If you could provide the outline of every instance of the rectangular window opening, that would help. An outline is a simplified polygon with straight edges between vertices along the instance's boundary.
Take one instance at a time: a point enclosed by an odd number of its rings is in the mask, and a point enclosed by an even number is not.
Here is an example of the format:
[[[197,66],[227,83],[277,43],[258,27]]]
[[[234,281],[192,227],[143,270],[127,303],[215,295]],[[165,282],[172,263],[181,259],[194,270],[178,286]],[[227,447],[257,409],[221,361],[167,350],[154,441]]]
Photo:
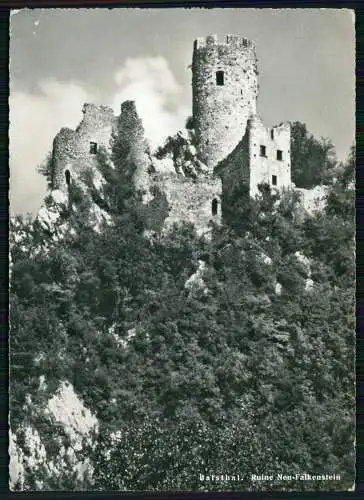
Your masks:
[[[265,157],[266,157],[266,146],[262,145],[260,145],[260,156]]]
[[[272,175],[272,185],[275,186],[277,185],[277,177],[276,175]]]
[[[277,150],[277,160],[282,161],[283,159],[283,151],[281,150]]]
[[[224,84],[224,72],[222,71],[217,71],[216,74],[216,85],[221,86],[225,85]]]
[[[90,142],[90,151],[89,149],[90,154],[96,154],[97,152],[97,143],[95,142]]]
[[[273,141],[274,137],[274,131],[275,130],[271,129],[271,138]]]
[[[213,216],[217,215],[218,211],[218,201],[215,197],[212,201],[212,214]]]

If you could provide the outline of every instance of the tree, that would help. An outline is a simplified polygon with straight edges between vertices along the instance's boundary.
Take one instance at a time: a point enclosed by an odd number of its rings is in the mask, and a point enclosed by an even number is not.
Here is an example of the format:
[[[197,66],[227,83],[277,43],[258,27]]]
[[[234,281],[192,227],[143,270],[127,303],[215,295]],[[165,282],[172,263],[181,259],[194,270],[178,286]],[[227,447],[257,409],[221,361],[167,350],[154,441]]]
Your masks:
[[[331,177],[332,171],[336,164],[335,151],[332,142],[328,139],[321,138],[320,140],[315,139],[308,131],[305,124],[298,122],[293,122],[291,125],[291,163],[292,181],[300,188],[311,188],[320,184],[327,184]]]
[[[220,489],[254,490],[258,487],[250,478],[251,471],[269,469],[273,475],[286,469],[296,473],[313,470],[331,473],[340,469],[342,481],[328,485],[333,489],[350,487],[353,479],[354,405],[354,192],[352,188],[355,162],[354,151],[346,163],[337,167],[328,187],[327,206],[321,214],[301,219],[299,202],[292,191],[276,195],[262,186],[260,196],[252,200],[237,193],[227,223],[214,228],[210,240],[198,236],[192,225],[181,223],[151,239],[144,236],[145,221],[140,215],[140,198],[132,184],[133,168],[126,143],[119,146],[110,158],[105,151],[99,150],[99,167],[105,182],[96,190],[91,177],[75,203],[75,210],[67,220],[70,235],[52,243],[51,252],[42,245],[34,255],[35,241],[54,241],[29,220],[18,220],[13,224],[12,248],[11,363],[13,372],[11,394],[11,419],[14,430],[19,436],[25,420],[47,436],[35,408],[41,408],[62,380],[68,379],[99,421],[100,433],[83,453],[91,460],[95,471],[92,489],[216,489],[216,484],[199,481],[199,473],[229,471],[245,475],[241,482],[219,482]],[[87,214],[95,202],[111,216],[111,222],[96,233],[88,226]],[[292,481],[284,485],[289,489],[323,489],[327,484]],[[199,280],[193,289],[186,287],[186,280],[199,269]],[[305,145],[311,142],[304,125],[295,127]],[[40,375],[47,377],[48,390],[42,394],[37,390]],[[281,489],[282,483],[261,482],[259,489]],[[46,478],[49,485],[62,488],[64,478]],[[302,264],[297,255],[298,250],[309,260],[309,265]],[[32,396],[32,405],[26,404],[28,394]]]
[[[39,173],[44,176],[47,182],[47,186],[48,188],[52,188],[53,180],[53,163],[52,152],[49,152],[46,157],[43,161],[38,167],[37,169],[38,173]]]

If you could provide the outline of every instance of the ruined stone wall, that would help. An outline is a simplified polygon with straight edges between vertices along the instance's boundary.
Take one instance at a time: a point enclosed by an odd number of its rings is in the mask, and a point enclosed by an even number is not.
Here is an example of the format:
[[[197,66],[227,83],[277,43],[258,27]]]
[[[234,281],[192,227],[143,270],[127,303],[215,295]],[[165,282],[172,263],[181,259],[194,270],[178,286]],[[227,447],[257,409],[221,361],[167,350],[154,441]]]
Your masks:
[[[244,135],[248,117],[256,112],[256,100],[258,95],[257,62],[254,43],[240,36],[228,35],[223,43],[218,43],[217,36],[210,36],[205,39],[196,39],[194,46],[192,68],[193,118],[199,144],[200,159],[212,168],[235,148]],[[217,79],[216,72],[223,71],[223,85],[217,85]]]
[[[222,182],[222,201],[223,207],[230,203],[236,191],[242,192],[241,188],[245,187],[247,192],[249,192],[250,180],[250,166],[249,143],[249,135],[246,133],[241,141],[236,148],[232,151],[228,157],[218,164],[215,168],[215,174],[221,178]]]
[[[327,190],[327,186],[318,185],[311,189],[295,188],[295,191],[300,194],[300,200],[302,207],[307,214],[313,215],[317,211],[323,211],[325,207],[326,203],[328,188]]]
[[[112,109],[106,106],[101,106],[93,104],[85,104],[83,108],[83,119],[75,131],[67,128],[62,128],[55,138],[53,143],[52,162],[52,189],[57,189],[66,190],[65,172],[68,168],[71,174],[77,175],[88,167],[96,166],[96,154],[90,152],[91,142],[97,143],[97,147],[103,146],[109,149],[112,130],[115,125],[115,119]]]
[[[144,136],[144,130],[133,100],[122,103],[119,117],[115,117],[111,108],[92,104],[85,104],[83,108],[83,119],[75,131],[64,127],[56,136],[53,143],[52,166],[52,189],[67,190],[65,171],[70,170],[71,177],[76,177],[87,168],[97,167],[97,155],[91,149],[91,143],[95,143],[98,150],[102,145],[110,154],[114,135],[118,140],[118,144],[120,156],[135,164],[136,168],[134,183],[138,189],[148,189],[148,179],[147,172],[150,161],[147,153],[148,149],[148,144]]]
[[[135,165],[136,169],[134,176],[135,189],[148,192],[149,183],[148,168],[150,164],[150,159],[147,153],[149,148],[148,142],[145,138],[145,134],[141,119],[139,118],[134,101],[126,101],[122,103],[117,125],[118,129],[118,144],[120,155]]]
[[[189,222],[194,224],[200,235],[208,230],[208,224],[210,220],[219,223],[221,216],[221,180],[213,177],[201,177],[195,180],[176,173],[153,174],[152,182],[153,186],[157,186],[166,196],[169,207],[169,214],[165,221],[164,226],[166,227],[170,226],[174,223]],[[212,215],[212,203],[215,198],[217,202],[217,215]]]
[[[249,136],[250,176],[250,196],[254,197],[258,192],[258,185],[264,183],[268,184],[273,188],[279,189],[291,186],[290,140],[290,127],[289,123],[284,123],[271,129],[265,128],[262,122],[257,115],[248,120],[247,132]],[[282,155],[282,159],[278,159],[277,154],[279,150]],[[261,146],[265,146],[265,155],[261,151]],[[276,185],[274,185],[273,176],[276,178]]]
[[[290,186],[290,124],[283,124],[272,129],[266,129],[256,114],[256,102],[258,94],[258,73],[254,42],[236,35],[229,35],[220,44],[215,36],[195,40],[192,67],[193,117],[200,162],[193,163],[184,156],[179,173],[173,172],[156,174],[152,164],[149,145],[145,138],[143,125],[138,115],[134,101],[127,101],[122,104],[119,117],[115,117],[111,108],[87,103],[83,108],[83,119],[75,131],[63,127],[54,140],[52,162],[52,188],[67,191],[65,172],[67,170],[76,177],[87,167],[97,167],[97,156],[90,143],[105,147],[110,153],[113,140],[115,166],[118,157],[121,167],[135,166],[133,182],[136,188],[144,193],[144,208],[149,206],[154,214],[151,218],[157,220],[160,200],[163,214],[168,210],[167,225],[184,220],[194,223],[199,232],[207,231],[209,220],[219,221],[221,216],[221,202],[228,203],[235,190],[245,186],[252,197],[256,194],[258,184],[267,183],[273,186],[275,179],[277,188]],[[212,215],[212,203],[215,199],[218,206],[217,214]],[[156,188],[166,195],[156,196],[152,191]],[[192,169],[195,178],[187,176]],[[260,150],[261,145],[265,147],[264,155]],[[187,154],[194,156],[190,147]],[[277,150],[282,157],[277,157]]]

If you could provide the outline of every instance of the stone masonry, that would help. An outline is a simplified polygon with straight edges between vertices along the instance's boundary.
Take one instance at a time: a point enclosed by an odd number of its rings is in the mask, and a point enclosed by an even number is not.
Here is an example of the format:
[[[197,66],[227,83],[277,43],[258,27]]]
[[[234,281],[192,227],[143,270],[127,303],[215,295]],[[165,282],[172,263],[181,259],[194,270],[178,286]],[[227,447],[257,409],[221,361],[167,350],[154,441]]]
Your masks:
[[[182,221],[192,223],[200,235],[208,231],[210,222],[219,222],[221,215],[221,182],[219,178],[201,176],[198,180],[182,176],[176,173],[169,173],[165,174],[157,174],[152,177],[152,183],[159,188],[161,192],[165,193],[169,206],[168,214],[164,223],[169,226]]]
[[[215,172],[222,180],[222,189],[223,197],[226,202],[231,198],[235,189],[242,185],[246,187],[251,197],[255,197],[259,193],[258,186],[265,183],[270,186],[273,191],[291,187],[290,148],[290,125],[286,122],[270,129],[265,128],[259,116],[255,115],[248,120],[246,132],[242,140],[232,152],[221,162],[215,168]]]
[[[220,44],[215,36],[210,36],[205,39],[197,39],[194,43],[192,69],[193,125],[196,138],[197,157],[204,167],[197,177],[190,177],[179,168],[166,172],[156,170],[134,101],[127,101],[121,104],[120,116],[116,117],[110,107],[86,103],[83,108],[83,119],[75,131],[64,127],[54,138],[52,160],[52,188],[68,192],[71,177],[76,178],[86,168],[97,168],[97,152],[101,145],[111,153],[112,138],[117,134],[119,146],[136,166],[134,180],[136,189],[143,193],[144,212],[150,211],[150,220],[157,222],[159,229],[181,221],[193,222],[199,233],[208,231],[210,221],[218,222],[223,216],[223,208],[237,187],[245,187],[250,196],[258,194],[258,185],[264,183],[278,189],[291,186],[290,169],[290,124],[283,124],[269,129],[265,127],[257,114],[258,80],[257,61],[254,42],[236,35],[228,35]]]
[[[55,138],[53,143],[52,160],[52,188],[66,190],[65,170],[69,170],[71,176],[79,173],[86,168],[96,166],[96,157],[97,147],[102,146],[109,150],[112,133],[117,123],[112,109],[106,106],[100,106],[93,104],[85,104],[83,108],[83,119],[75,131],[68,128],[62,128]]]
[[[195,130],[200,143],[199,150],[201,160],[212,169],[217,163],[223,159],[232,151],[242,138],[244,134],[248,118],[256,113],[256,102],[258,94],[258,79],[257,61],[254,43],[248,39],[233,35],[228,35],[223,43],[218,43],[216,35],[196,40],[193,53],[192,73],[193,114]]]

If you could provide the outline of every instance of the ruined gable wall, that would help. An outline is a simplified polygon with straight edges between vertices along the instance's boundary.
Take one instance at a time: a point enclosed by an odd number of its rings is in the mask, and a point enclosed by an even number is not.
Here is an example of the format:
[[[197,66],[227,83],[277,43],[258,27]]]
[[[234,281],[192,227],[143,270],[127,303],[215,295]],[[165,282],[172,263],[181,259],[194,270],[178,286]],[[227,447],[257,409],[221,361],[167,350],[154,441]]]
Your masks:
[[[259,117],[257,116],[251,118],[248,123],[250,161],[250,196],[254,197],[258,192],[258,185],[264,183],[268,184],[273,188],[275,187],[279,189],[291,186],[290,144],[290,127],[289,123],[285,123],[270,129],[265,128]],[[265,146],[266,150],[265,156],[261,156],[260,146]],[[282,151],[282,160],[277,160],[277,150]],[[273,176],[277,177],[277,185],[273,186]]]
[[[174,223],[180,223],[183,221],[193,223],[200,234],[208,231],[208,224],[210,220],[219,222],[221,215],[221,183],[220,179],[212,177],[201,177],[195,180],[175,173],[167,173],[165,174],[154,174],[152,177],[152,185],[159,188],[166,196],[169,207],[169,214],[165,221],[165,227],[171,226]],[[215,198],[218,202],[218,210],[217,215],[212,216],[212,202]]]
[[[101,106],[93,104],[85,104],[83,108],[83,119],[75,131],[64,127],[56,136],[53,143],[52,160],[52,189],[66,189],[65,170],[68,169],[72,173],[76,175],[88,167],[96,166],[96,155],[90,153],[90,142],[96,142],[99,146],[103,146],[109,149],[113,127],[115,126],[115,119],[112,109],[106,106]]]
[[[254,43],[248,39],[233,35],[228,35],[223,43],[218,43],[217,36],[210,36],[205,39],[197,39],[194,46],[192,70],[193,115],[194,125],[199,143],[199,153],[202,161],[212,168],[232,151],[240,141],[245,132],[248,117],[256,112],[256,101],[258,93],[257,68],[257,62]],[[216,71],[224,71],[224,85],[217,85]]]
[[[149,158],[147,154],[148,146],[144,136],[144,130],[133,101],[126,101],[121,106],[120,117],[115,117],[111,108],[92,104],[85,104],[83,108],[83,119],[75,131],[65,128],[61,129],[54,140],[52,158],[53,163],[52,188],[66,190],[65,170],[69,169],[72,175],[77,176],[87,168],[97,167],[97,155],[90,152],[90,142],[96,142],[98,148],[103,145],[110,154],[113,136],[117,135],[121,152],[128,160],[136,165],[135,182],[137,189],[147,188],[148,184],[147,172],[149,163]]]

